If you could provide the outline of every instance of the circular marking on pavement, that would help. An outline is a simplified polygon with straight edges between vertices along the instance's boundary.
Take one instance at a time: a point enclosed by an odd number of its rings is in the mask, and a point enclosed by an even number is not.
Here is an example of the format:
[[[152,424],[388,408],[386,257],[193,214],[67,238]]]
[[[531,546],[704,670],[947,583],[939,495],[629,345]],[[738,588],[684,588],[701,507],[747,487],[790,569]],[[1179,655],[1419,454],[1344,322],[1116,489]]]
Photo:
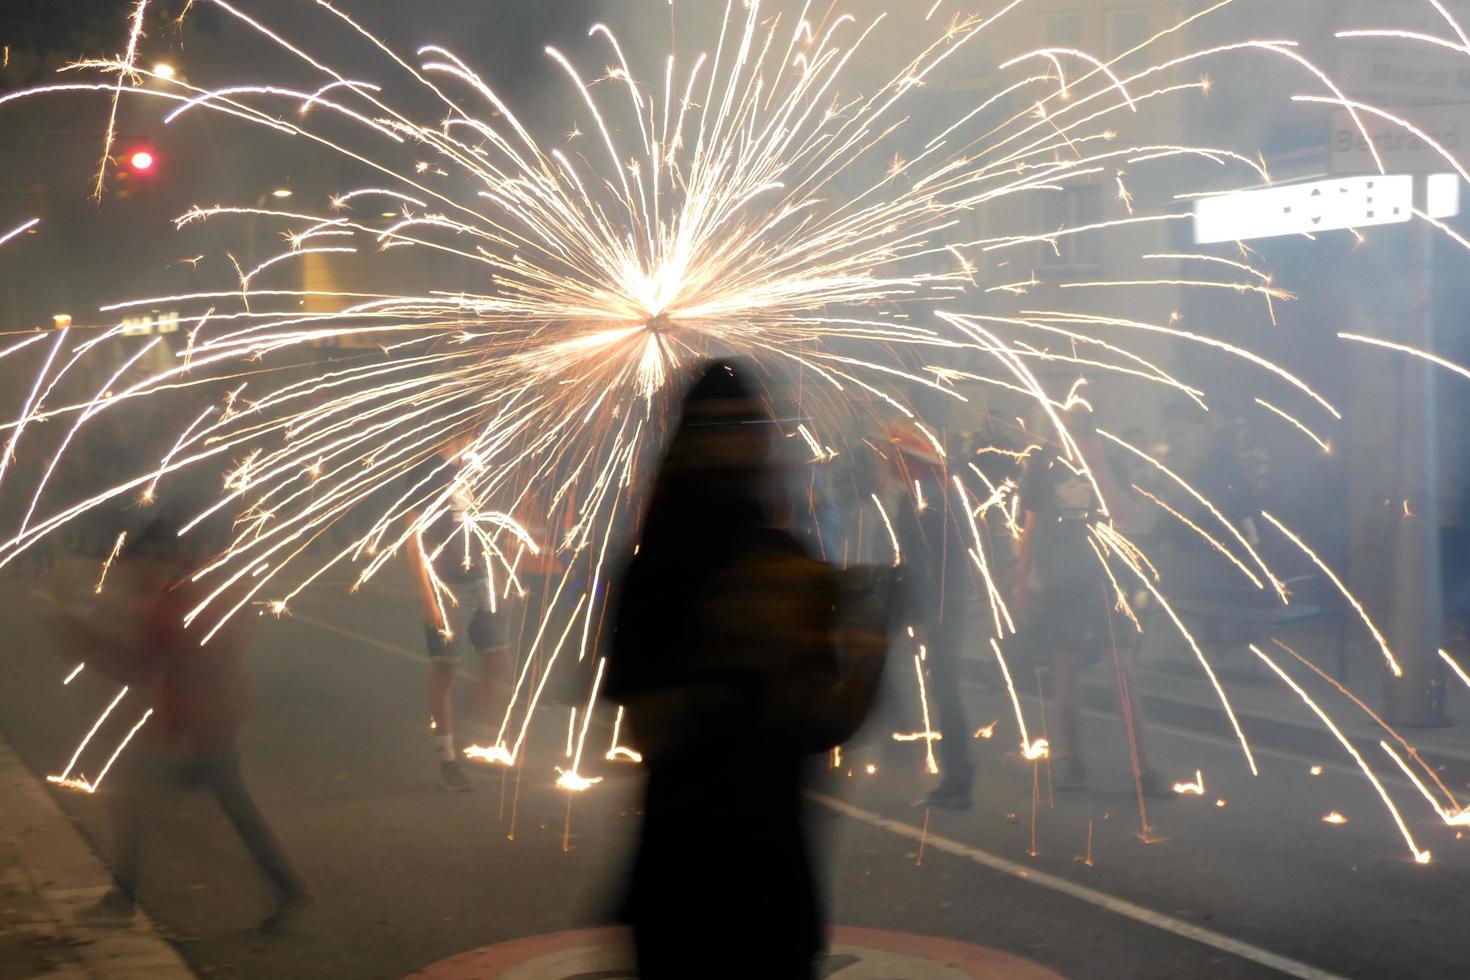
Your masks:
[[[1060,975],[1028,960],[982,946],[944,939],[872,929],[837,927],[832,932],[831,947],[819,964],[816,974],[824,980],[1060,980]],[[616,928],[571,931],[528,938],[475,949],[436,963],[411,976],[416,980],[636,980],[630,943],[624,930]]]

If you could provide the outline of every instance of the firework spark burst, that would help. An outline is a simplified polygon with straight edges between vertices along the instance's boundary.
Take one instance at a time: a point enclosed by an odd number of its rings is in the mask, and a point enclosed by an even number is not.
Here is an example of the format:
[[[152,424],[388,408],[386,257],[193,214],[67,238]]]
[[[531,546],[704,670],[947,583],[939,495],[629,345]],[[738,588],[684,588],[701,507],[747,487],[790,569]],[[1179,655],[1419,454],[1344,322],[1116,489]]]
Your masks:
[[[169,126],[211,114],[262,136],[290,139],[365,175],[314,206],[303,195],[190,209],[175,222],[181,232],[220,224],[279,231],[284,250],[230,263],[230,281],[105,306],[104,318],[165,306],[180,308],[186,342],[164,369],[143,368],[148,348],[132,353],[89,400],[56,405],[64,376],[123,329],[59,330],[7,435],[0,490],[22,494],[25,516],[0,542],[1,567],[74,520],[117,502],[151,503],[180,473],[222,474],[218,498],[193,524],[219,513],[235,520],[231,544],[196,573],[206,597],[186,615],[207,641],[230,617],[261,610],[283,617],[308,589],[345,576],[356,592],[410,548],[481,559],[491,603],[534,602],[509,703],[494,744],[466,752],[491,764],[516,765],[553,667],[566,656],[598,664],[560,787],[584,792],[600,780],[579,772],[603,674],[597,636],[609,580],[640,507],[640,489],[662,443],[682,368],[711,354],[751,356],[775,377],[795,377],[801,420],[788,426],[818,466],[884,449],[861,434],[895,415],[909,420],[943,459],[942,427],[916,405],[961,405],[986,388],[1019,397],[1035,410],[1022,460],[1045,441],[1092,485],[1098,517],[1084,559],[1102,563],[1122,609],[1141,631],[1122,582],[1136,578],[1198,657],[1255,773],[1255,760],[1223,686],[1167,598],[1157,567],[1112,521],[1116,509],[1069,424],[1085,372],[1177,393],[1203,408],[1210,393],[1166,367],[1157,343],[1202,349],[1243,363],[1267,385],[1308,401],[1316,419],[1255,399],[1328,453],[1338,409],[1299,377],[1249,348],[1164,322],[1087,308],[1002,311],[985,297],[1027,297],[1046,284],[1024,265],[1038,247],[1059,254],[1082,236],[1111,240],[1188,219],[1177,202],[1272,178],[1255,151],[1130,138],[1130,123],[1163,105],[1206,96],[1211,61],[1249,54],[1276,57],[1301,70],[1300,102],[1341,106],[1377,153],[1362,120],[1379,119],[1433,143],[1408,120],[1350,99],[1289,40],[1244,40],[1189,49],[1184,31],[1234,4],[1220,0],[1106,62],[1075,48],[1049,47],[997,60],[1001,94],[937,113],[924,95],[1004,29],[1019,0],[988,16],[941,17],[940,6],[859,16],[837,5],[727,1],[701,31],[651,58],[629,57],[611,25],[590,27],[608,62],[592,74],[556,47],[544,52],[567,86],[566,116],[547,134],[463,58],[434,44],[405,55],[325,0],[302,4],[347,40],[367,45],[377,69],[349,73],[236,2],[197,0],[295,65],[304,83],[230,79],[210,87],[140,67],[148,0],[137,0],[124,55],[79,63],[67,79],[0,98],[4,102],[91,93],[112,106],[96,191],[103,191],[120,100],[162,105]],[[129,478],[49,510],[42,490],[86,423],[183,390],[208,396],[160,459]],[[1292,295],[1251,262],[1149,249],[1139,262],[1175,262],[1184,273],[1062,282],[1071,297],[1133,295],[1164,287],[1258,296],[1270,323]],[[1200,508],[1197,521],[1141,485],[1133,488],[1200,538],[1258,591],[1291,601],[1285,582],[1203,492],[1148,452],[1097,427]],[[1001,640],[1017,632],[983,527],[992,515],[1017,535],[1015,486],[950,459],[975,574]],[[991,214],[1098,178],[1115,188],[1122,214],[1050,228],[1007,231]],[[15,490],[6,468],[34,422],[66,419],[64,439],[35,486]],[[459,271],[464,288],[397,288],[377,270],[414,252]],[[999,641],[991,640],[1026,760],[1046,758],[1048,740],[1032,738]],[[877,544],[852,556],[903,563],[889,502],[871,495]],[[1263,515],[1342,589],[1395,673],[1399,662],[1352,594],[1290,527]],[[353,288],[289,288],[311,263],[360,268]],[[1211,175],[1161,204],[1147,201],[1150,176],[1192,180],[1195,165]],[[449,442],[463,439],[441,481],[406,479]],[[1434,354],[1346,332],[1341,337],[1467,372]],[[1354,752],[1417,859],[1427,861],[1369,766]],[[448,536],[432,537],[457,493],[474,502]],[[605,759],[638,759],[620,740],[620,711]],[[1332,727],[1327,715],[1267,656],[1255,652]],[[906,13],[922,17],[922,31],[892,31]],[[122,532],[95,585],[99,592],[125,539]],[[0,350],[5,358],[43,340],[39,334]],[[455,596],[431,582],[440,609]],[[926,716],[926,765],[936,765]],[[1200,775],[1178,792],[1205,792]],[[668,19],[681,8],[649,0]],[[1040,365],[1070,373],[1060,385]]]

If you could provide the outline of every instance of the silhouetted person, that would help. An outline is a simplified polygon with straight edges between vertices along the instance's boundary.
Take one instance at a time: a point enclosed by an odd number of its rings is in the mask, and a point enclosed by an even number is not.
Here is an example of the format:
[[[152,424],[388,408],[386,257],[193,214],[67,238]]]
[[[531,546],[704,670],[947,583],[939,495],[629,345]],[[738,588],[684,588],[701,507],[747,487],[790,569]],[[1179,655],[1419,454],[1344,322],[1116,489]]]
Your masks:
[[[1255,519],[1261,508],[1258,490],[1259,480],[1255,471],[1264,467],[1257,458],[1260,452],[1251,446],[1243,421],[1239,419],[1216,421],[1201,472],[1202,485],[1209,486],[1212,501],[1229,523],[1254,545],[1259,545],[1260,541]]]
[[[275,905],[259,926],[264,933],[282,929],[309,901],[308,892],[252,798],[241,768],[236,737],[247,716],[249,696],[244,661],[253,615],[247,607],[201,646],[216,617],[244,597],[236,590],[228,591],[188,628],[184,617],[210,593],[212,586],[188,580],[220,544],[208,523],[181,537],[177,535],[187,511],[177,507],[154,520],[124,554],[109,581],[129,590],[137,626],[132,640],[122,645],[93,636],[96,643],[113,647],[92,660],[96,668],[150,696],[153,713],[118,763],[113,804],[114,851],[112,865],[115,886],[90,913],[96,918],[130,917],[137,903],[141,842],[151,810],[165,793],[179,787],[203,787],[210,792],[273,887]]]
[[[1116,673],[1120,707],[1141,793],[1168,799],[1168,791],[1159,775],[1147,762],[1143,714],[1136,698],[1130,661],[1119,652],[1122,631],[1135,629],[1117,610],[1118,597],[1091,544],[1090,525],[1103,519],[1093,481],[1110,501],[1118,500],[1098,435],[1079,426],[1072,431],[1082,459],[1070,458],[1057,447],[1047,447],[1029,456],[1021,483],[1019,508],[1022,531],[1015,565],[1011,609],[1031,650],[1051,667],[1060,728],[1051,748],[1057,763],[1056,789],[1081,790],[1089,780],[1084,760],[1078,685],[1081,674],[1108,656]]]
[[[809,756],[841,743],[854,733],[870,706],[881,670],[884,629],[842,630],[843,644],[835,643],[840,584],[835,570],[809,557],[792,536],[772,525],[765,502],[776,490],[771,460],[777,427],[756,397],[744,364],[709,364],[687,396],[682,420],[657,480],[638,549],[621,585],[607,688],[608,697],[625,706],[633,744],[643,753],[647,774],[645,818],[622,913],[632,927],[643,980],[703,978],[806,978],[814,976],[814,959],[825,944],[823,915],[803,821],[803,779]]]
[[[940,736],[937,747],[941,780],[925,800],[930,805],[963,810],[972,805],[974,770],[968,747],[971,735],[962,699],[961,673],[972,575],[976,574],[970,552],[976,544],[942,458],[922,433],[910,425],[894,423],[888,432],[895,451],[892,461],[906,491],[896,506],[893,518],[901,556],[896,625],[903,631],[912,626],[917,642],[923,645],[927,682],[925,694],[934,712],[929,722]]]

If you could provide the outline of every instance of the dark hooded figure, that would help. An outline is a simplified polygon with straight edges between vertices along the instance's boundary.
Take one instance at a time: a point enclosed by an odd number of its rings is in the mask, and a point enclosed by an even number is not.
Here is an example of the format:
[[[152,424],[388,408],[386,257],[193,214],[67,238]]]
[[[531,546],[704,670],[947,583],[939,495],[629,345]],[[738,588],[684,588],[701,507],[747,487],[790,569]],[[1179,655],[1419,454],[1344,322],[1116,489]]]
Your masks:
[[[705,367],[685,400],[683,416],[657,480],[638,548],[621,586],[606,693],[625,707],[633,744],[643,753],[647,774],[645,817],[623,912],[632,929],[642,978],[811,978],[825,938],[817,884],[803,822],[803,777],[809,757],[846,741],[860,725],[876,689],[884,652],[883,626],[838,628],[839,577],[832,568],[809,557],[790,534],[774,526],[765,502],[777,495],[773,458],[777,427],[751,387],[750,366],[719,361]]]

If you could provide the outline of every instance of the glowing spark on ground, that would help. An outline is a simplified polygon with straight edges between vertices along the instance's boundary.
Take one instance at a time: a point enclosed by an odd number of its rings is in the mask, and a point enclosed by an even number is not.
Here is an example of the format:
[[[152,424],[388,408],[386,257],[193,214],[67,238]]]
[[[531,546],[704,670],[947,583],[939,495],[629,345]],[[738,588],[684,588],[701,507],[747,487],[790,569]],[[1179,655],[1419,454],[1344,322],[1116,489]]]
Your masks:
[[[1124,558],[1130,569],[1168,616],[1175,627],[1186,641],[1216,693],[1240,745],[1253,775],[1260,774],[1251,748],[1227,695],[1214,670],[1209,664],[1197,642],[1168,601],[1145,573],[1127,558],[1126,552],[1116,543],[1112,534],[1096,534],[1096,539]],[[1098,525],[1093,529],[1100,532],[1104,526]]]
[[[1470,826],[1470,808],[1462,808],[1455,804],[1450,810],[1442,806],[1424,783],[1401,756],[1386,742],[1380,740],[1379,745],[1390,757],[1445,823],[1450,826]]]
[[[1374,772],[1350,741],[1304,689],[1265,653],[1253,644],[1248,648],[1258,657],[1297,695],[1328,729],[1358,766],[1380,797],[1408,846],[1412,856],[1417,863],[1429,863],[1430,852],[1421,850],[1417,845],[1398,809]]]
[[[1017,722],[1020,738],[1020,746],[1022,757],[1032,762],[1049,756],[1049,745],[1046,739],[1031,740],[1026,727],[1024,716],[1009,668],[999,644],[995,638],[991,638],[990,643],[1005,681]]]
[[[128,693],[129,687],[123,687],[95,721],[93,725],[76,749],[63,772],[58,775],[47,775],[48,782],[65,783],[83,752],[106,720]]]
[[[573,792],[584,792],[602,781],[602,777],[584,777],[573,771],[566,771],[558,768],[559,777],[555,784],[557,788]]]
[[[488,747],[477,745],[472,745],[463,749],[463,754],[466,758],[509,767],[514,765],[515,760],[506,747],[502,745]]]
[[[125,749],[153,714],[153,709],[149,708],[118,744],[94,780],[89,780],[79,775],[71,779],[65,774],[58,776],[47,776],[48,781],[66,788],[75,789],[92,795],[102,784],[107,774]]]
[[[1273,643],[1330,685],[1366,714],[1384,731],[1390,735],[1436,784],[1453,809],[1459,810],[1460,806],[1455,796],[1432,766],[1422,758],[1417,749],[1373,709],[1344,685],[1306,657],[1280,640],[1273,638]]]
[[[1201,772],[1197,769],[1194,781],[1177,782],[1173,784],[1173,790],[1176,794],[1183,795],[1204,795],[1205,791],[1204,781]]]
[[[625,709],[621,704],[617,710],[609,749],[604,757],[608,761],[623,760],[639,764],[642,760],[642,755],[632,749],[620,744],[619,737]]]
[[[925,746],[925,769],[931,774],[939,774],[939,767],[933,749],[933,743],[938,735],[933,730],[930,718],[927,693],[921,656],[916,654],[914,658],[924,727],[924,731],[911,738],[924,740]],[[907,739],[895,733],[894,738],[900,741]]]

